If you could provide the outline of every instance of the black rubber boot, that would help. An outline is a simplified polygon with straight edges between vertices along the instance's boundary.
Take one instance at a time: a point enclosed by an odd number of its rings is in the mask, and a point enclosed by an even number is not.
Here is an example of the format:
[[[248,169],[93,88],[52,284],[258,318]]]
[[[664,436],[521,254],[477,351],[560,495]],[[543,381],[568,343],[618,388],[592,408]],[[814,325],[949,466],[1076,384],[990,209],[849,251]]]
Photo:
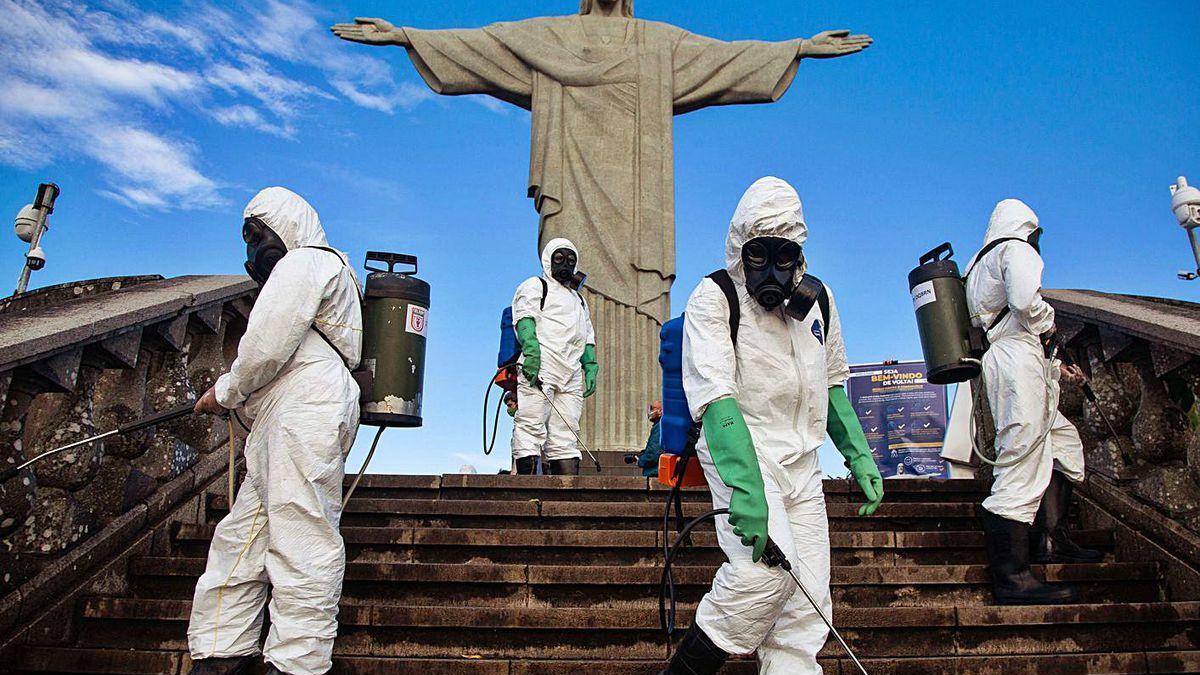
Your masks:
[[[559,475],[576,476],[580,474],[580,465],[581,461],[578,457],[573,459],[551,460],[548,462],[549,474],[554,475]]]
[[[528,457],[518,458],[516,461],[516,474],[521,475],[536,475],[538,462],[538,457],[534,456],[530,456]]]
[[[693,624],[686,633],[677,651],[669,664],[667,669],[660,672],[659,675],[714,675],[721,669],[729,655],[715,645],[697,625]]]
[[[1034,578],[1029,567],[1029,525],[993,514],[985,509],[980,509],[995,603],[1001,605],[1035,605],[1072,603],[1076,597],[1075,591],[1067,586],[1046,584]]]
[[[193,661],[188,675],[242,675],[250,672],[254,665],[259,659],[255,656],[241,656],[239,657],[209,658]]]
[[[1069,480],[1060,472],[1053,470],[1051,481],[1044,494],[1031,532],[1033,560],[1038,563],[1100,563],[1104,558],[1104,554],[1099,551],[1082,548],[1070,539],[1068,525],[1072,486]]]

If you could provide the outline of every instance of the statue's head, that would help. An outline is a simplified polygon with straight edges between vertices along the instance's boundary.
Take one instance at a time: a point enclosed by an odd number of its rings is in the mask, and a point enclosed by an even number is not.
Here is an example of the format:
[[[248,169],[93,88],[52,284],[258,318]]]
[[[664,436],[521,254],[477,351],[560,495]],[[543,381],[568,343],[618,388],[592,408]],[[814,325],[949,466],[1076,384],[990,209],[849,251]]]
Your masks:
[[[580,15],[586,15],[592,13],[596,5],[606,8],[611,7],[619,3],[621,6],[621,11],[622,15],[628,18],[633,18],[633,0],[581,0]]]

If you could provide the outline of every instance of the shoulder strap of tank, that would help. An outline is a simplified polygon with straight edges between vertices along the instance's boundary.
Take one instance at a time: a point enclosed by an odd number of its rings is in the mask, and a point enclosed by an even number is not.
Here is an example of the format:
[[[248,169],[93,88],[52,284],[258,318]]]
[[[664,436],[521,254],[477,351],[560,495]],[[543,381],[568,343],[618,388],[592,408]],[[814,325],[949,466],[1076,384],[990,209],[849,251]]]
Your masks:
[[[989,332],[998,326],[1010,313],[1010,307],[1006,304],[997,314],[988,326],[986,330]]]
[[[1017,237],[1004,237],[990,242],[983,247],[977,255],[969,268],[963,275],[963,279],[965,280],[985,256],[1001,244],[1012,241],[1023,242],[1028,244],[1029,242],[1024,239]]]
[[[330,346],[343,362],[348,370],[352,370],[350,366],[350,361],[330,338],[314,323],[311,327],[326,344]],[[340,252],[330,247],[320,246],[306,246],[302,248],[308,248],[325,251],[334,254],[342,264],[348,267]],[[363,303],[363,296],[362,291],[355,282],[355,289],[358,296],[360,311]]]
[[[964,281],[985,256],[1001,244],[1012,241],[1022,242],[1029,244],[1028,240],[1018,237],[1005,237],[990,242],[982,248],[971,265],[963,276]],[[986,329],[989,332],[998,326],[1010,313],[1010,307],[1006,305],[996,315]]]
[[[325,246],[305,246],[304,248],[309,248],[328,252],[334,254],[342,264],[348,268],[349,266],[346,262],[341,253],[335,249]],[[355,282],[354,286],[359,300],[360,308],[364,300],[362,290]]]
[[[729,309],[729,327],[731,340],[736,349],[740,319],[740,304],[733,280],[726,269],[720,269],[706,276],[718,286],[725,295]]]
[[[547,298],[548,292],[548,283],[544,278],[539,276],[538,279],[541,283],[542,288],[542,292],[540,302],[540,309],[544,311],[545,307],[545,303]]]

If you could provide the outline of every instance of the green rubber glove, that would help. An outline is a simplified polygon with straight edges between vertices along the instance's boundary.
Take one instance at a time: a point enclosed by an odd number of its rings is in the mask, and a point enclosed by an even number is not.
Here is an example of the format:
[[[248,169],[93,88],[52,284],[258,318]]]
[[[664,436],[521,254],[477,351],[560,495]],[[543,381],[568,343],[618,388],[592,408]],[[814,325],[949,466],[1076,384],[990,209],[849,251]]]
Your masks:
[[[845,458],[852,473],[868,501],[858,510],[859,516],[868,516],[875,513],[884,497],[883,481],[869,447],[858,418],[842,386],[836,386],[829,389],[829,408],[827,424],[827,430],[836,447]]]
[[[540,371],[541,357],[540,345],[537,336],[535,319],[527,317],[517,323],[516,330],[524,358],[522,364],[522,370],[531,385],[536,385]]]
[[[757,563],[763,555],[768,539],[768,509],[763,481],[752,439],[736,399],[727,397],[709,404],[702,418],[702,425],[711,457],[723,482],[733,490],[729,506],[729,521],[735,534],[741,538],[743,544],[753,548],[752,559]]]
[[[598,370],[598,365],[595,354],[595,345],[587,343],[581,361],[584,377],[585,388],[583,396],[586,398],[594,394],[596,390],[596,381]]]

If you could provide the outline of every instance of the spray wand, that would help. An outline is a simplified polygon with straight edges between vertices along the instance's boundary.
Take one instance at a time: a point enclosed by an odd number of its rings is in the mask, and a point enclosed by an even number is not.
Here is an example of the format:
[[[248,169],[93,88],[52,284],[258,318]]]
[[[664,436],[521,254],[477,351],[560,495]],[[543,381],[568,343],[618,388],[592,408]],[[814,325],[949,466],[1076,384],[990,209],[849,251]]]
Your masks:
[[[560,419],[572,433],[579,444],[587,454],[592,461],[598,474],[602,472],[601,464],[597,458],[582,439],[576,430],[556,406],[551,398],[544,392],[542,380],[538,379],[533,382],[534,386],[547,402]]]
[[[196,402],[188,402],[177,407],[152,414],[148,416],[120,426],[112,430],[85,438],[42,453],[14,467],[7,469],[0,476],[0,483],[6,481],[32,465],[52,456],[60,454],[69,450],[112,437],[132,433],[153,426],[180,418],[192,413]]]

